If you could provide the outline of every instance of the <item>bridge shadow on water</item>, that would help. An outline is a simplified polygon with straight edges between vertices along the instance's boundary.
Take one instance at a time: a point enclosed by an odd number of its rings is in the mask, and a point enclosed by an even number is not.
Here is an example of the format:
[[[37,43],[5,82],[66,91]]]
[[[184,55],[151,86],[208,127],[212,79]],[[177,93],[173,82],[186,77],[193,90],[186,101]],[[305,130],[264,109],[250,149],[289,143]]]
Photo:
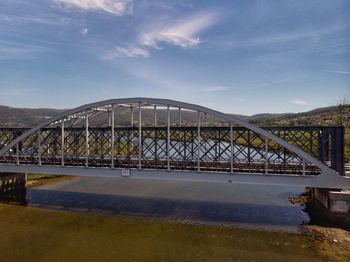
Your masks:
[[[28,205],[36,207],[84,212],[104,213],[120,215],[166,219],[172,221],[188,222],[221,225],[238,225],[250,227],[277,229],[290,229],[295,230],[298,226],[309,222],[307,214],[302,211],[302,207],[298,206],[282,206],[229,203],[223,203],[203,201],[185,200],[176,200],[164,198],[157,198],[111,195],[100,194],[39,189],[29,189],[27,195]]]

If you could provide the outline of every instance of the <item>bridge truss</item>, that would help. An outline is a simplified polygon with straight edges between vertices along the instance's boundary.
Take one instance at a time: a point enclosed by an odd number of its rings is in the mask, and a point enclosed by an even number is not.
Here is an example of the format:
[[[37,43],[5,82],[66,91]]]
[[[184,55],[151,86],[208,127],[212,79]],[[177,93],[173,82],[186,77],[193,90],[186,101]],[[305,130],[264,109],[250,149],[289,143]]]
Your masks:
[[[285,181],[295,181],[306,186],[329,187],[336,188],[349,187],[349,180],[341,176],[342,172],[341,151],[341,128],[314,127],[302,130],[295,128],[277,128],[263,129],[248,123],[236,117],[203,107],[171,100],[144,98],[131,98],[107,100],[82,106],[62,113],[29,130],[23,129],[0,128],[0,172],[39,172],[65,174],[90,175],[98,174],[143,177],[153,176],[157,178],[195,180],[246,181],[266,181],[263,183],[289,184]]]

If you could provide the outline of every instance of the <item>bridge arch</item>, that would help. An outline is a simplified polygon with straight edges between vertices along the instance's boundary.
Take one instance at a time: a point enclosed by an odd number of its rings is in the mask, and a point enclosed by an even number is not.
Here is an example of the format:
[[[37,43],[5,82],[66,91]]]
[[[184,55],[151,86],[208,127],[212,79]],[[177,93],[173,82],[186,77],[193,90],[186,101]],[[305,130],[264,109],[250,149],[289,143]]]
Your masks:
[[[138,131],[142,130],[142,115],[141,110],[146,107],[163,108],[168,111],[168,118],[167,135],[166,139],[168,143],[166,147],[169,148],[170,132],[171,124],[169,123],[170,111],[175,109],[182,110],[187,110],[198,113],[198,122],[197,127],[199,139],[201,132],[201,115],[209,115],[227,123],[230,128],[229,134],[230,136],[230,143],[226,143],[227,148],[232,147],[231,156],[234,148],[232,137],[232,126],[239,126],[251,131],[261,137],[262,143],[265,143],[265,151],[261,154],[265,154],[265,174],[274,174],[274,172],[269,172],[269,168],[270,162],[266,159],[270,148],[270,143],[272,142],[287,150],[293,154],[301,160],[301,164],[302,174],[305,174],[305,165],[309,165],[319,170],[319,176],[331,179],[338,173],[302,150],[292,145],[270,132],[240,119],[240,118],[205,107],[188,103],[166,99],[150,98],[137,97],[135,98],[129,98],[113,99],[87,104],[61,113],[47,120],[25,132],[16,138],[0,150],[0,158],[11,155],[17,159],[16,165],[22,165],[19,161],[19,143],[43,129],[53,124],[61,123],[62,127],[62,132],[64,132],[64,124],[73,118],[80,117],[86,120],[86,135],[89,131],[88,126],[89,113],[98,110],[103,110],[113,112],[113,120],[115,107],[122,106],[126,106],[132,108],[139,108],[139,118]],[[143,169],[142,160],[142,153],[140,150],[139,155],[139,162],[137,166],[139,169]],[[198,163],[198,171],[202,171],[200,168],[201,155],[198,149],[197,159]],[[230,156],[231,167],[228,171],[232,173],[233,171],[232,167],[235,163]],[[64,139],[63,137],[62,154],[62,165],[64,166],[63,160],[64,156]],[[114,142],[111,149],[111,157],[114,158]],[[169,151],[167,148],[167,161],[169,170]],[[85,155],[79,156],[88,158],[89,151],[87,149]],[[139,132],[138,140],[142,140],[141,132]],[[113,165],[106,167],[119,168]],[[113,121],[113,125],[112,130],[114,131],[115,126]],[[197,148],[201,145],[199,140]],[[250,169],[248,173],[254,173]],[[114,134],[112,139],[114,140]]]

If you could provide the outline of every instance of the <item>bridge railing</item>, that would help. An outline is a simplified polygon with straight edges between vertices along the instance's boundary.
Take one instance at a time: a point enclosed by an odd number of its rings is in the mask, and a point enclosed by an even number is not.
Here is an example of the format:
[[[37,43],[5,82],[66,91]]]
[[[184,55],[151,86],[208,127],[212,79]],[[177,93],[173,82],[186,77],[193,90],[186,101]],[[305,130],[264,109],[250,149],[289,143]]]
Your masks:
[[[303,174],[316,175],[320,173],[319,169],[288,150],[272,140],[267,140],[264,136],[244,127],[228,126],[217,127],[205,126],[200,128],[191,126],[175,126],[170,129],[164,126],[142,127],[141,131],[138,127],[115,127],[113,139],[111,126],[101,127],[65,127],[63,133],[61,127],[45,127],[25,138],[0,158],[0,163],[70,166],[139,168],[162,169],[191,170],[226,172],[268,173],[285,174]],[[312,127],[270,127],[264,128],[279,137],[329,166],[341,174],[344,172],[344,127],[333,126],[329,127],[314,126]],[[22,128],[0,128],[0,149],[29,129]]]

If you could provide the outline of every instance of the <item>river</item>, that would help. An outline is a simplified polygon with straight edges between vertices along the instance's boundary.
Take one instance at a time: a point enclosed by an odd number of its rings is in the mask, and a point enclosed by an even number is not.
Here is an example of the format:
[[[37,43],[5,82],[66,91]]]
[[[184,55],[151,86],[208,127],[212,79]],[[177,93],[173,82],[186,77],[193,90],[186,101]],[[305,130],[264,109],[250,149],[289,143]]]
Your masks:
[[[98,178],[83,177],[61,183],[45,185],[38,188],[30,188],[27,193],[28,206],[70,210],[77,210],[87,212],[103,212],[127,215],[168,219],[172,221],[178,221],[209,224],[249,227],[265,229],[278,229],[292,231],[297,231],[300,225],[307,224],[310,220],[307,213],[303,211],[303,206],[289,204],[288,197],[295,197],[304,192],[304,188],[292,187],[232,184],[219,184],[171,181],[161,181],[139,180],[124,178]]]
[[[349,235],[342,232],[331,232],[329,240],[325,235],[309,229],[310,218],[303,206],[291,204],[288,199],[292,197],[297,197],[306,190],[298,187],[255,185],[200,183],[172,181],[158,181],[124,178],[77,177],[26,189],[23,195],[25,206],[15,206],[0,204],[0,251],[5,261],[68,261],[110,261],[272,261],[345,261],[349,257],[347,241],[337,249],[338,235],[345,234],[345,241]]]

